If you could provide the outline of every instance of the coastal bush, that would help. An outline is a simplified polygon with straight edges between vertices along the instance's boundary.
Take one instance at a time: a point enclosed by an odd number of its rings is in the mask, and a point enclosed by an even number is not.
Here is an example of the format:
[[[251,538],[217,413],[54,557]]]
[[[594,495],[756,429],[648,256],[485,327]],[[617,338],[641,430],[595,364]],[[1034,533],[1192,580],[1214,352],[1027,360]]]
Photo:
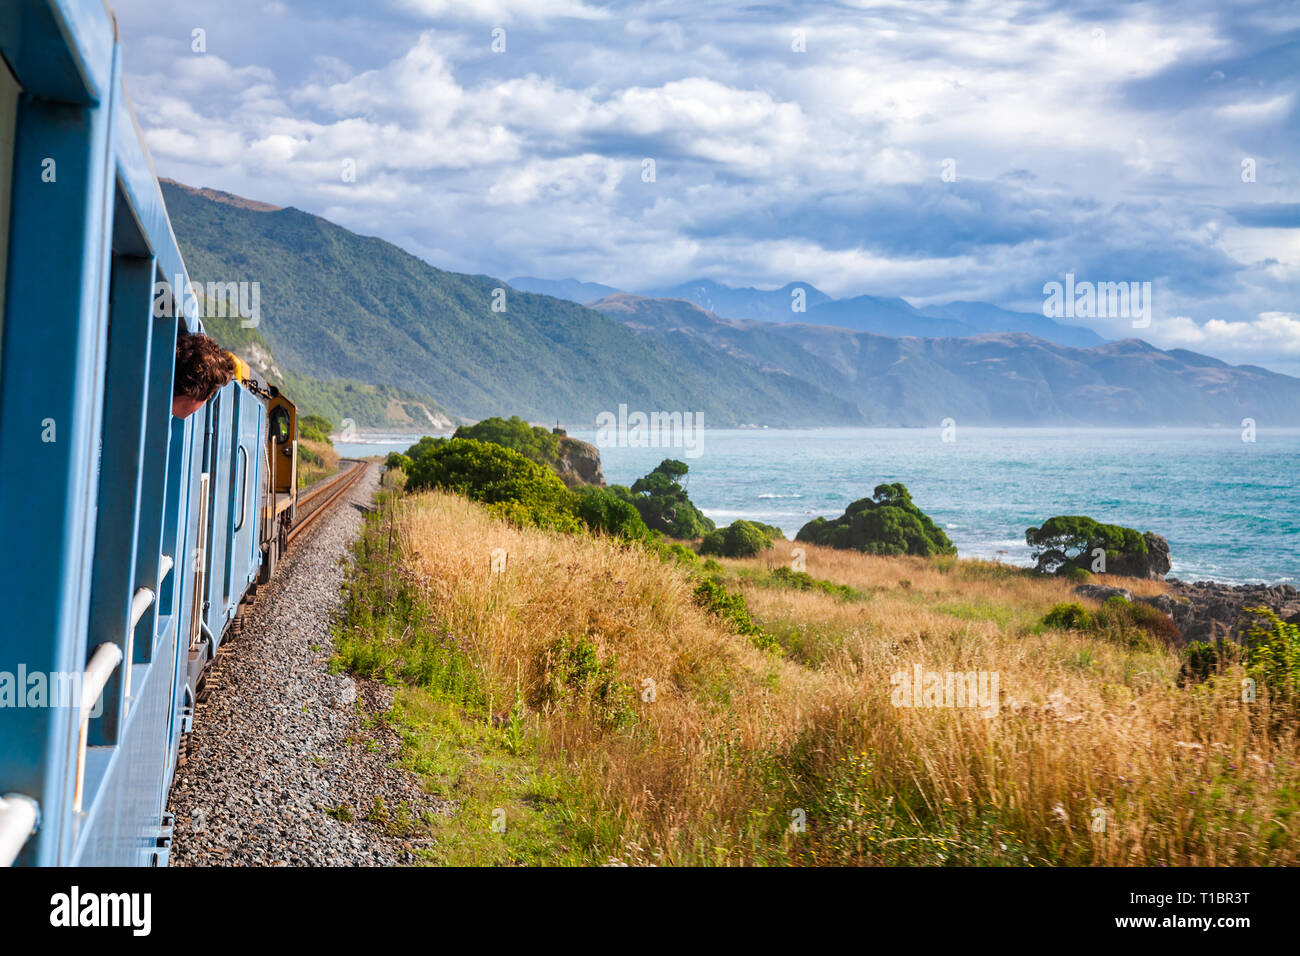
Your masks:
[[[1300,700],[1300,624],[1288,623],[1271,610],[1261,607],[1246,609],[1259,617],[1246,633],[1244,660],[1249,675],[1269,688],[1270,692],[1295,701]]]
[[[1180,669],[1178,681],[1180,685],[1203,682],[1213,675],[1220,674],[1232,665],[1241,662],[1241,647],[1235,643],[1218,638],[1211,642],[1193,642],[1184,649],[1182,665]]]
[[[297,422],[299,439],[304,439],[332,446],[330,434],[333,430],[333,424],[327,419],[318,415],[298,416]]]
[[[470,439],[502,446],[517,452],[533,461],[554,468],[560,456],[560,437],[540,426],[533,426],[516,415],[508,419],[493,417],[482,420],[472,425],[461,425],[452,437]]]
[[[799,590],[816,590],[847,600],[859,599],[864,596],[850,586],[816,578],[804,571],[796,571],[784,566],[773,569],[770,575],[771,580],[779,586]]]
[[[729,526],[709,532],[703,538],[699,551],[703,555],[714,555],[731,558],[751,557],[773,547],[771,534],[758,525],[743,519],[738,519]]]
[[[1100,523],[1087,516],[1072,515],[1051,517],[1039,527],[1028,528],[1025,533],[1027,545],[1036,549],[1032,555],[1038,570],[1045,573],[1063,573],[1074,576],[1077,571],[1089,571],[1097,557],[1097,550],[1104,551],[1106,564],[1128,562],[1149,552],[1143,533],[1122,526]]]
[[[650,473],[636,481],[627,492],[628,499],[636,507],[648,529],[679,539],[697,539],[714,530],[716,525],[698,510],[690,500],[680,481],[688,472],[689,468],[684,462],[666,458]],[[615,494],[622,494],[621,490],[615,490]]]
[[[695,603],[720,619],[728,629],[738,634],[751,637],[756,646],[766,648],[774,645],[774,641],[764,633],[751,617],[744,595],[731,591],[717,578],[707,577],[699,580],[694,590]]]
[[[910,555],[923,556],[956,554],[956,550],[944,532],[912,502],[911,496],[902,483],[877,485],[871,498],[861,499],[849,505],[842,517],[832,520],[819,517],[803,525],[795,540],[878,555]]]
[[[505,447],[472,439],[455,438],[427,445],[421,455],[410,454],[411,465],[408,470],[407,490],[441,489],[451,491],[487,505],[496,515],[519,524],[573,532],[582,529],[575,511],[575,497],[553,471]]]
[[[646,541],[652,536],[636,507],[609,489],[592,486],[583,486],[575,491],[576,513],[590,531],[604,533],[627,540]]]
[[[1087,632],[1114,642],[1136,647],[1143,645],[1152,637],[1168,645],[1175,644],[1181,637],[1181,633],[1171,619],[1157,608],[1141,602],[1133,603],[1117,595],[1110,598],[1095,612],[1091,612],[1078,602],[1058,603],[1042,619],[1043,626],[1063,630],[1073,630]]]
[[[1042,623],[1047,627],[1062,630],[1087,630],[1092,624],[1092,615],[1078,602],[1055,604],[1044,617]]]

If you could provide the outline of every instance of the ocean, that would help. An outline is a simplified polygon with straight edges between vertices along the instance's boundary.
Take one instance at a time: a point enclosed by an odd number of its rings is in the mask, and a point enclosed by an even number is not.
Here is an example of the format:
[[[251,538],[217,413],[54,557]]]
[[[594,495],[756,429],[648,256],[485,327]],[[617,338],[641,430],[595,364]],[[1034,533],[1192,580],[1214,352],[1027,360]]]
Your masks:
[[[1259,429],[1251,443],[1233,429],[1069,429],[959,427],[952,442],[943,441],[940,429],[706,429],[693,459],[681,448],[601,447],[600,452],[607,482],[629,485],[667,457],[683,459],[691,468],[685,480],[692,501],[721,526],[741,517],[776,525],[790,538],[814,516],[837,517],[851,501],[870,495],[876,484],[900,481],[907,486],[916,504],[942,526],[963,557],[980,557],[1023,565],[1031,563],[1024,530],[1058,514],[1078,514],[1163,535],[1170,543],[1173,575],[1182,579],[1296,584],[1300,574],[1300,429]],[[341,455],[383,454],[410,446],[410,437],[381,444],[337,444]],[[595,442],[595,430],[570,429],[571,436]]]

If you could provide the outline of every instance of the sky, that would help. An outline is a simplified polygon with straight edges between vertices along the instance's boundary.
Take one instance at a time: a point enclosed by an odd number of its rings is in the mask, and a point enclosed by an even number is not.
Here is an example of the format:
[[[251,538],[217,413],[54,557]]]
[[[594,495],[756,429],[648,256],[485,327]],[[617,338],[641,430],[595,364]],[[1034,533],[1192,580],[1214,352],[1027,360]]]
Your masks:
[[[594,0],[346,0],[116,0],[127,85],[159,175],[317,214],[358,232],[388,239],[440,268],[502,277],[576,278],[641,292],[700,277],[768,289],[806,281],[834,296],[901,296],[919,306],[962,299],[1040,312],[1050,281],[1151,283],[1151,321],[1139,330],[1123,316],[1075,319],[1111,338],[1131,336],[1300,375],[1300,6],[1292,2],[1043,3],[847,2],[727,4],[682,0],[601,3]]]

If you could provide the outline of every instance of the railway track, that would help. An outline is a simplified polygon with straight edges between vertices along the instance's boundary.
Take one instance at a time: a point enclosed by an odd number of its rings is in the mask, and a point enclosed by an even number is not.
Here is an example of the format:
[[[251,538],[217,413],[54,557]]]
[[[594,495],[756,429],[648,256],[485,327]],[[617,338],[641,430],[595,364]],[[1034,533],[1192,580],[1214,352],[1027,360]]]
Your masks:
[[[365,474],[368,463],[364,461],[347,460],[352,463],[349,469],[317,482],[298,497],[295,520],[286,538],[286,544],[290,545],[319,518],[329,512],[333,504]],[[213,666],[219,658],[229,651],[243,632],[245,615],[255,607],[259,588],[253,586],[241,603],[238,610],[217,650],[216,656],[206,662],[196,682],[196,701],[203,704],[215,687],[209,680]],[[189,737],[188,733],[182,741],[179,759],[181,765],[187,762]]]
[[[368,463],[363,461],[352,461],[352,468],[319,482],[304,494],[300,493],[296,507],[296,515],[294,524],[287,536],[287,543],[291,544],[315,519],[321,515],[365,473]]]

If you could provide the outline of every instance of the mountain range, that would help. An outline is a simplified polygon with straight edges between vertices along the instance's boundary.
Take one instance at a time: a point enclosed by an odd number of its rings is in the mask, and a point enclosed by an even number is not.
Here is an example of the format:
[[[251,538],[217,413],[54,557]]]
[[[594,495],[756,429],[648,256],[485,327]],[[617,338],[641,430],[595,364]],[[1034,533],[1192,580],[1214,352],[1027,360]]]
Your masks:
[[[863,295],[836,300],[809,283],[791,282],[773,291],[748,287],[736,288],[708,279],[699,279],[674,286],[642,292],[645,297],[683,299],[723,318],[830,326],[888,336],[961,337],[997,332],[1024,332],[1059,344],[1085,347],[1104,343],[1105,339],[1085,326],[1060,323],[1039,314],[1007,310],[985,302],[955,301],[919,309],[902,299]],[[510,285],[522,291],[538,292],[588,304],[620,291],[609,286],[570,279],[558,280],[517,277],[509,280]]]
[[[783,369],[854,400],[869,425],[935,426],[946,417],[971,425],[1081,426],[1210,425],[1238,426],[1243,418],[1292,423],[1300,409],[1300,380],[1253,366],[1235,366],[1185,350],[1163,351],[1135,338],[1084,348],[1061,345],[1017,331],[956,338],[890,337],[852,330],[799,323],[725,319],[684,300],[617,294],[592,302],[590,307],[619,320],[652,342],[680,334],[696,337],[758,367]]]
[[[1089,332],[981,303],[957,302],[920,311],[902,300],[863,296],[839,301],[798,282],[769,292],[696,282],[665,290],[674,296],[641,296],[571,279],[546,288],[591,300],[590,308],[571,298],[520,289],[528,282],[443,271],[379,238],[361,236],[317,215],[164,181],[162,191],[193,283],[255,281],[260,285],[260,315],[254,340],[228,344],[259,352],[259,368],[273,368],[307,403],[304,409],[366,425],[381,414],[391,426],[515,414],[534,421],[590,425],[598,414],[625,404],[636,411],[697,411],[714,426],[935,425],[948,416],[966,424],[1239,425],[1242,418],[1295,421],[1300,410],[1300,380],[1179,350],[1164,352],[1140,341],[1069,343],[1047,338]],[[759,318],[723,316],[690,300],[694,295],[723,309],[755,312]],[[793,291],[803,287],[806,312],[790,312]],[[212,323],[217,335],[237,336],[237,323]],[[910,327],[909,335],[882,331]]]
[[[474,419],[510,413],[536,421],[593,422],[599,413],[619,408],[692,410],[719,426],[760,422],[770,424],[859,423],[862,416],[853,403],[779,369],[758,369],[693,336],[669,334],[653,344],[601,313],[560,298],[517,291],[498,278],[442,271],[381,239],[361,236],[316,215],[163,181],[164,198],[192,283],[257,281],[260,289],[260,314],[256,331],[272,352],[277,368],[325,382],[340,379],[396,387],[430,399],[455,417]]]

